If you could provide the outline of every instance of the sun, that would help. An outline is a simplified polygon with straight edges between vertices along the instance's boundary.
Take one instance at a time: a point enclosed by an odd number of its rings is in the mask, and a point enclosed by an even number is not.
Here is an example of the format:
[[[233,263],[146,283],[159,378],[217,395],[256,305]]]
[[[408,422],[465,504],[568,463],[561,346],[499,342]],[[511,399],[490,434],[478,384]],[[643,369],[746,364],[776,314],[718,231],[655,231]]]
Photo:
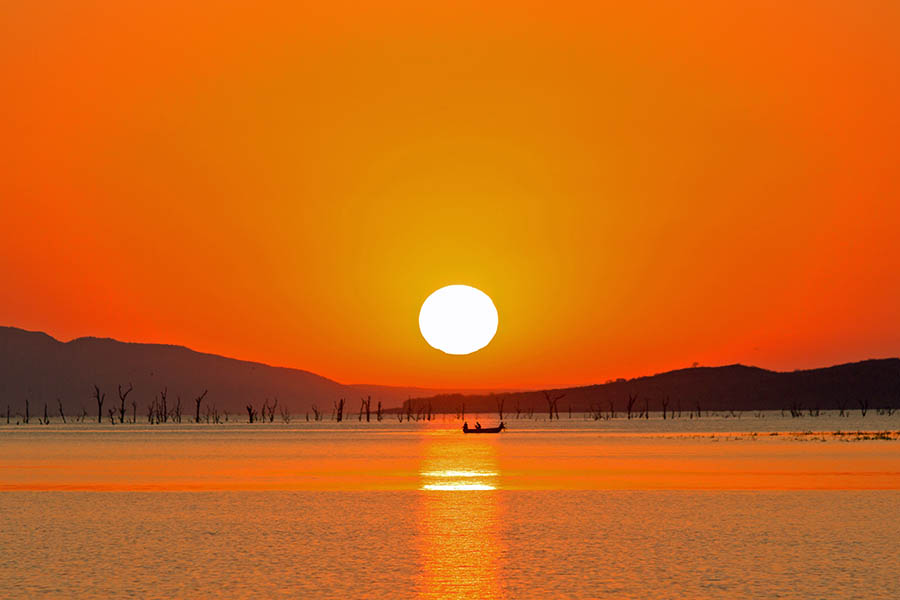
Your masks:
[[[433,347],[445,353],[453,355],[466,355],[482,349],[490,343],[497,331],[499,319],[497,309],[489,296],[480,290],[466,285],[449,285],[435,291],[424,301],[419,314],[419,326],[424,339]]]

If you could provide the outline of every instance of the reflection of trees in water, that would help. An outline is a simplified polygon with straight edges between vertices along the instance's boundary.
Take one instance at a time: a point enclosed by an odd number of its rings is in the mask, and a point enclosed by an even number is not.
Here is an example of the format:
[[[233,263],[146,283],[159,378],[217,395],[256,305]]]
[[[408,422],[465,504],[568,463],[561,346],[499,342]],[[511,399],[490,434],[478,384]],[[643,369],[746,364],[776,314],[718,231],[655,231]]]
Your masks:
[[[422,570],[419,580],[419,595],[425,598],[495,598],[501,596],[499,565],[502,549],[500,528],[502,507],[499,492],[495,440],[473,440],[443,432],[428,436],[424,445],[417,519]]]

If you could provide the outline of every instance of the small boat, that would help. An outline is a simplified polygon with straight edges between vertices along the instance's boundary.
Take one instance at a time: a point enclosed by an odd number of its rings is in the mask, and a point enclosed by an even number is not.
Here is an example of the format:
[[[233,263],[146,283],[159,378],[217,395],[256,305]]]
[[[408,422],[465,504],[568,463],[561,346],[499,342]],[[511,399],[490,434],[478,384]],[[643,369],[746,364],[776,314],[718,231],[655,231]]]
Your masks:
[[[463,433],[473,433],[477,434],[486,433],[498,433],[506,428],[502,421],[497,427],[487,428],[480,427],[474,428],[469,428],[467,423],[464,424],[462,429]]]

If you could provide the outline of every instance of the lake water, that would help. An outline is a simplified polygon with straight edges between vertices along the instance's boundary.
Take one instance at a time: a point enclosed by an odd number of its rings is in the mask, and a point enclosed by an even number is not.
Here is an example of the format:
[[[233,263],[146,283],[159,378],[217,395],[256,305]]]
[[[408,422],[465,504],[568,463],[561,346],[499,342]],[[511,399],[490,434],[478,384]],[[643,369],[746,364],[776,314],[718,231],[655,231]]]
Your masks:
[[[779,413],[691,419],[617,419],[507,420],[510,430],[498,435],[463,435],[452,417],[419,423],[382,422],[146,425],[59,424],[0,427],[0,598],[738,598],[900,598],[900,414],[866,416],[782,418]]]

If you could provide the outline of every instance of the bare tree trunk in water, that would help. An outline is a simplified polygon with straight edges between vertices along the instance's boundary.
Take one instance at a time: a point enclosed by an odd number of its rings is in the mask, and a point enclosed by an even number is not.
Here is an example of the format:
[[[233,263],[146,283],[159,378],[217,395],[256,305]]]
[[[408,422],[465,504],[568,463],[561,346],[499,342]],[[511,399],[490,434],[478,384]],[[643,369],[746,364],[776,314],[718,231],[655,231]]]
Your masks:
[[[559,420],[558,405],[558,400],[563,398],[566,394],[564,393],[552,398],[548,391],[542,391],[544,395],[548,405],[548,409],[549,419],[552,420],[555,414],[557,420]]]
[[[160,394],[160,403],[157,408],[157,423],[160,419],[160,408],[161,410],[161,415],[163,423],[167,422],[168,418],[167,397],[167,386]]]
[[[125,406],[125,402],[128,394],[133,390],[133,385],[129,383],[129,389],[123,392],[121,385],[118,386],[118,394],[120,401],[119,415],[120,419],[120,423],[124,423],[124,418],[126,410]]]
[[[98,405],[98,424],[102,424],[102,409],[105,398],[105,393],[101,393],[99,388],[95,383],[94,388],[94,395]]]
[[[204,390],[202,394],[195,399],[196,408],[195,415],[195,423],[200,423],[200,405],[203,399],[207,395],[208,390]]]
[[[626,405],[627,411],[627,418],[630,419],[632,418],[632,413],[634,405],[637,399],[637,395],[628,394],[628,400]]]

